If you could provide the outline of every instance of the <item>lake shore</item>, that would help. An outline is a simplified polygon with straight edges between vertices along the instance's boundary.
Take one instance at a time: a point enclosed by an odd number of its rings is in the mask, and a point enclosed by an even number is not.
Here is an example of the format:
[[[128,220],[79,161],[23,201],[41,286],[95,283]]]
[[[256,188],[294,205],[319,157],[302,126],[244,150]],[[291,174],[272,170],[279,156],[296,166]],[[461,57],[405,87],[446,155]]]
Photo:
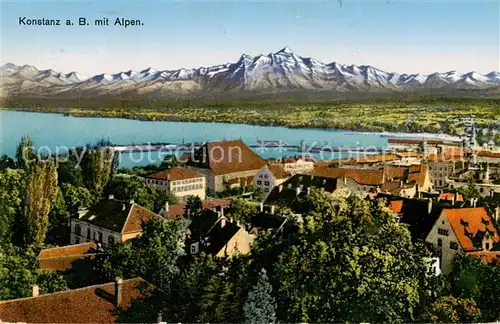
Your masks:
[[[133,110],[121,111],[106,109],[102,110],[73,108],[47,108],[43,107],[29,108],[5,108],[1,107],[0,110],[5,110],[38,113],[62,114],[69,117],[102,118],[114,118],[144,121],[173,122],[179,122],[200,123],[200,122],[249,125],[258,126],[283,127],[293,129],[313,129],[329,131],[345,131],[360,134],[379,134],[384,137],[405,138],[428,138],[439,139],[447,141],[460,141],[460,137],[453,134],[413,131],[415,132],[401,131],[388,131],[381,129],[375,129],[370,125],[365,126],[361,123],[357,123],[353,127],[333,128],[326,124],[311,123],[311,124],[298,125],[281,120],[269,119],[262,118],[255,120],[253,119],[243,120],[235,118],[231,119],[214,120],[213,118],[194,117],[190,115],[183,116],[178,114],[166,114],[161,112],[141,111]]]

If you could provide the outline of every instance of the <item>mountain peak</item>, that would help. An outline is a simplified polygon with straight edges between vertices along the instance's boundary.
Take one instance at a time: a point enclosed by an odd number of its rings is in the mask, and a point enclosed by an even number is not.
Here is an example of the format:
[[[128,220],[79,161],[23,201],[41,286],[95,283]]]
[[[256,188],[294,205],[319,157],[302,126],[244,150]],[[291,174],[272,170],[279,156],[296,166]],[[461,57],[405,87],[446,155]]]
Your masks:
[[[285,46],[285,47],[280,50],[281,51],[276,52],[276,54],[291,54],[294,52],[287,46]]]

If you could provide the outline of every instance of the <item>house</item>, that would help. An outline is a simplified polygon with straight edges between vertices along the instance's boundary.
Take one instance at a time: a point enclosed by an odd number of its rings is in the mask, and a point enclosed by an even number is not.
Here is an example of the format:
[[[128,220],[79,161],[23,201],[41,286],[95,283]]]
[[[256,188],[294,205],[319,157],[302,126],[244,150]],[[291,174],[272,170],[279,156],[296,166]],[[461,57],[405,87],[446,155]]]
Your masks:
[[[496,263],[500,264],[500,251],[475,251],[471,252],[466,252],[467,255],[481,259],[483,263]]]
[[[230,141],[212,142],[206,143],[196,150],[186,163],[187,167],[203,175],[207,180],[207,187],[216,192],[223,191],[229,187],[229,180],[242,178],[253,177],[266,163],[263,159],[240,140]]]
[[[269,160],[269,164],[278,164],[282,166],[284,170],[292,175],[300,173],[302,174],[306,174],[312,171],[314,167],[314,161],[310,158],[303,156],[297,156],[293,157],[284,157],[281,159],[273,160]]]
[[[452,266],[452,261],[457,255],[472,252],[487,252],[500,250],[500,237],[491,217],[487,213],[484,207],[478,208],[445,208],[435,223],[432,229],[426,238],[426,242],[432,245],[441,259],[442,268],[444,273],[450,273]]]
[[[150,286],[141,278],[125,280],[118,279],[114,282],[77,289],[64,291],[48,294],[39,295],[39,286],[33,286],[33,297],[4,301],[0,301],[0,322],[46,323],[114,323],[118,321],[118,317],[114,311],[116,309],[125,310],[129,308],[133,299],[146,298]],[[142,291],[142,286],[146,286],[146,290]]]
[[[265,205],[274,206],[294,208],[299,199],[310,194],[312,188],[321,189],[325,190],[327,192],[333,194],[342,195],[341,189],[340,178],[323,177],[312,175],[296,174],[283,183],[273,188],[265,201]]]
[[[53,271],[65,271],[71,268],[73,262],[85,258],[92,258],[99,253],[98,245],[94,242],[85,242],[85,243],[45,249],[41,250],[38,257],[39,265],[41,269]]]
[[[427,159],[428,163],[430,176],[430,180],[435,188],[443,188],[447,187],[447,179],[462,171],[467,169],[467,164],[463,156],[459,155],[429,155]]]
[[[135,237],[141,234],[141,228],[142,222],[146,222],[152,219],[156,218],[164,220],[164,218],[133,202],[124,202],[117,200],[112,196],[107,199],[103,199],[87,210],[80,211],[77,217],[71,219],[71,227],[70,244],[78,244],[84,242],[98,242],[104,246],[127,240]]]
[[[168,201],[158,214],[164,218],[171,219],[179,219],[184,217],[186,204],[177,204],[169,205]],[[210,210],[215,212],[220,211],[224,208],[229,207],[230,203],[230,199],[216,199],[210,198],[202,202],[202,208],[205,210]]]
[[[353,194],[358,196],[364,198],[371,192],[377,192],[384,183],[385,181],[385,177],[384,172],[380,169],[368,169],[346,168],[316,167],[312,174],[315,176],[336,179],[342,179],[339,182],[339,187],[343,187],[347,196]]]
[[[464,202],[464,199],[462,194],[456,193],[447,192],[443,192],[439,194],[439,200],[442,201],[447,201],[451,203],[451,205],[454,205],[456,203]]]
[[[272,165],[266,165],[260,169],[253,179],[253,184],[257,187],[263,190],[266,195],[266,197],[275,186],[279,185],[291,177],[291,174],[285,170],[283,166],[278,164]]]
[[[431,199],[413,199],[381,193],[376,196],[377,199],[385,199],[388,203],[388,207],[395,215],[400,222],[408,225],[408,229],[411,235],[412,241],[417,242],[417,241],[424,242],[426,238],[432,229],[444,206],[440,202],[435,202]]]
[[[173,167],[162,171],[154,173],[145,177],[145,181],[147,184],[154,185],[160,188],[165,189],[181,200],[185,200],[189,196],[197,196],[204,201],[206,190],[206,180],[204,176],[192,170],[178,167]]]
[[[256,237],[248,233],[239,223],[229,220],[220,212],[205,211],[201,220],[193,220],[189,227],[191,233],[188,245],[190,249],[190,254],[193,255],[203,252],[213,255],[219,258],[231,257],[237,254],[246,254],[250,252],[251,246]]]

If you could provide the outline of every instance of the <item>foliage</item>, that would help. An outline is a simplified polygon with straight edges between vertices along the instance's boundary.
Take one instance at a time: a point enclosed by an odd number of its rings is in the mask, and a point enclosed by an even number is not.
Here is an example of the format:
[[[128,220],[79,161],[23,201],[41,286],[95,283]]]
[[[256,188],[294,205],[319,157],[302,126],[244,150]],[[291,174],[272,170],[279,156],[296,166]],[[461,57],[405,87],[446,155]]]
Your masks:
[[[481,198],[481,196],[477,187],[473,181],[470,181],[467,186],[457,189],[458,193],[462,194],[464,198],[466,201],[470,201],[472,199],[477,199]]]
[[[244,225],[251,223],[251,218],[256,214],[257,210],[255,203],[252,203],[240,198],[231,200],[230,204],[229,213],[229,217],[234,219],[234,220],[239,222]]]
[[[114,176],[111,181],[104,191],[104,194],[108,196],[113,195],[115,199],[127,201],[132,200],[142,206],[153,211],[157,212],[164,206],[167,201],[171,204],[176,203],[176,198],[165,189],[161,189],[152,185],[148,185],[143,181],[135,177],[130,177]]]
[[[37,264],[35,255],[12,245],[4,245],[0,251],[0,283],[0,300],[13,299],[32,296],[32,288],[34,284],[39,285],[41,294],[46,293],[50,293],[67,289],[64,279],[59,274],[39,269]]]
[[[184,217],[192,219],[196,219],[202,215],[203,208],[203,204],[200,197],[198,196],[188,196],[186,200],[186,205],[184,211]]]
[[[88,146],[83,148],[81,163],[82,175],[85,186],[94,196],[101,196],[104,189],[110,180],[115,169],[117,154],[114,153],[113,149],[99,143],[95,147]]]
[[[68,212],[73,215],[81,208],[86,208],[90,206],[95,199],[92,195],[88,189],[82,186],[75,186],[69,183],[65,183],[61,185],[61,192],[67,207]]]
[[[276,308],[275,301],[272,295],[272,287],[268,281],[266,272],[263,268],[256,284],[250,291],[247,299],[243,308],[244,312],[245,323],[274,323],[276,319],[275,316]]]
[[[366,201],[354,197],[347,199],[335,199],[323,191],[313,190],[306,205],[308,209],[304,215],[304,223],[298,233],[292,233],[267,246],[260,244],[254,256],[262,260],[270,272],[270,282],[276,290],[277,316],[280,321],[293,322],[342,322],[346,321],[361,322],[392,322],[411,321],[415,315],[415,309],[420,303],[421,287],[425,286],[427,268],[424,261],[425,253],[423,248],[412,243],[407,229],[395,221],[392,215],[386,212],[378,202],[371,205]]]
[[[439,298],[432,304],[429,307],[422,316],[422,320],[425,322],[444,323],[471,323],[476,322],[480,317],[481,313],[473,299],[458,299],[451,296],[444,296]]]
[[[12,169],[16,168],[16,164],[15,161],[6,155],[2,155],[0,158],[0,171],[3,170],[8,169],[8,168]]]
[[[13,236],[16,232],[14,227],[17,217],[20,213],[23,201],[22,196],[24,189],[24,181],[22,181],[23,172],[20,170],[7,169],[0,171],[0,246],[5,243],[12,242],[21,242],[20,238],[14,238]]]
[[[165,156],[161,164],[160,165],[160,169],[168,169],[174,167],[178,167],[180,164],[180,162],[177,156],[175,155],[169,155]]]
[[[52,205],[51,210],[49,214],[49,223],[46,241],[45,244],[64,245],[69,244],[69,235],[68,226],[71,214],[68,212],[65,200],[60,189],[58,188],[54,199]]]
[[[456,260],[453,266],[453,269],[449,276],[449,280],[451,284],[452,295],[461,298],[471,298],[475,300],[481,312],[481,322],[491,322],[500,319],[500,308],[497,306],[500,305],[500,286],[496,283],[500,282],[500,264],[490,263],[483,263],[481,259],[468,256]]]
[[[40,161],[30,165],[24,176],[26,183],[24,196],[25,202],[23,210],[24,222],[26,229],[24,242],[27,246],[31,245],[35,247],[41,247],[45,239],[47,231],[49,213],[52,207],[52,201],[56,198],[57,190],[57,174],[54,162],[51,158],[50,160]]]
[[[16,160],[17,168],[27,170],[29,165],[36,161],[36,154],[35,154],[32,140],[28,136],[22,138],[16,150]]]

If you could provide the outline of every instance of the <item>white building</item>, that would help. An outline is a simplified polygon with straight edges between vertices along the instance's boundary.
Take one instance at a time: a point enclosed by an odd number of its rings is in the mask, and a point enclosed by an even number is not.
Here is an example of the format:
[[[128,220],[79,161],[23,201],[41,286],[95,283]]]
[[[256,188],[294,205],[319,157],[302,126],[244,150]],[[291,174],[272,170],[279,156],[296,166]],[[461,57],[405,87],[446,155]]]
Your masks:
[[[80,211],[77,218],[71,219],[71,225],[70,244],[77,244],[85,242],[94,242],[99,243],[104,246],[127,240],[136,237],[142,233],[141,223],[156,218],[164,220],[162,217],[133,202],[124,202],[114,199],[110,195],[110,199],[102,200],[87,210]]]
[[[184,168],[174,167],[146,176],[145,181],[147,184],[154,185],[160,188],[169,190],[174,195],[181,200],[185,200],[189,196],[197,196],[204,201],[206,194],[206,180],[204,176],[192,170]]]
[[[277,186],[286,181],[292,175],[288,172],[286,172],[282,166],[278,164],[272,165],[266,165],[259,170],[255,176],[253,180],[253,184],[257,187],[262,189],[267,196],[275,186]]]

